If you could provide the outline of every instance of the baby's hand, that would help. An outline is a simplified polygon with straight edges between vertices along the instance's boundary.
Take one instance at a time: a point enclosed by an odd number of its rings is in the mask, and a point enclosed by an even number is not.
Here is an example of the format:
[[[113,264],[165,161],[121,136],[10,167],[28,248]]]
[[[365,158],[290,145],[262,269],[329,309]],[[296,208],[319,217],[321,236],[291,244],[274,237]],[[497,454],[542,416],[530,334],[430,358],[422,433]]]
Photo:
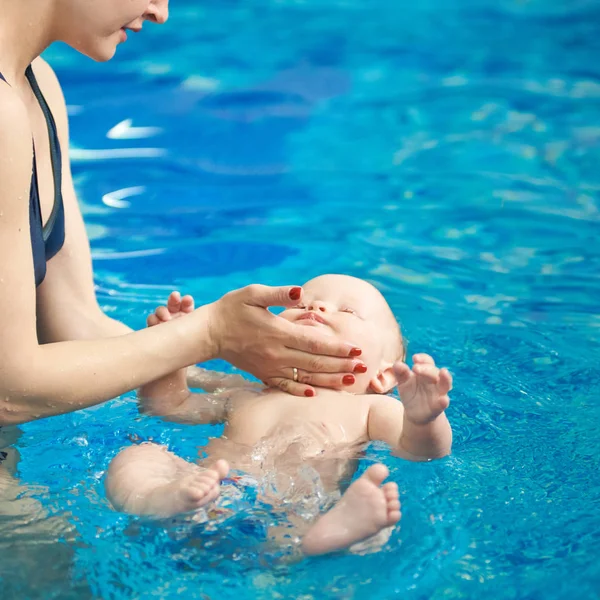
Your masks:
[[[159,306],[154,313],[149,316],[147,320],[147,326],[151,327],[185,315],[194,311],[194,301],[191,295],[187,295],[182,298],[179,292],[176,291],[171,293],[168,299],[167,306]]]
[[[413,358],[413,368],[400,361],[393,365],[398,384],[398,391],[405,410],[405,418],[418,425],[424,425],[434,420],[445,411],[449,404],[448,392],[452,389],[452,377],[448,370],[444,368],[440,370],[436,366],[433,358],[426,354],[415,354]]]

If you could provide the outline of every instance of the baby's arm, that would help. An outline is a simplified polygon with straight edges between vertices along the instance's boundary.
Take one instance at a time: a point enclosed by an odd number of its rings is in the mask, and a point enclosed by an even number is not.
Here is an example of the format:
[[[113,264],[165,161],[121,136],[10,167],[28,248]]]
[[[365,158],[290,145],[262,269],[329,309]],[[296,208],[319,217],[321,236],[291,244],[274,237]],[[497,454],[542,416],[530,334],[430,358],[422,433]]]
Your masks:
[[[239,376],[215,373],[201,369],[196,370],[201,373],[201,388],[210,392],[219,392],[209,395],[192,393],[188,386],[188,370],[184,368],[141,387],[138,393],[141,409],[145,412],[171,421],[198,424],[218,423],[225,421],[228,403],[233,392],[243,387],[252,387],[252,383]],[[176,291],[170,295],[167,305],[159,307],[147,320],[148,327],[155,326],[174,318],[181,318],[194,310],[194,303],[191,296],[181,297]]]
[[[189,389],[180,387],[178,373],[167,376],[140,389],[138,394],[141,410],[148,414],[161,417],[166,420],[174,422],[190,424],[215,424],[225,422],[229,404],[230,394],[225,393],[217,394],[193,394]],[[185,380],[185,369],[183,375]]]
[[[223,390],[242,389],[263,389],[264,385],[245,379],[242,375],[224,373],[205,369],[195,366],[190,366],[187,371],[187,385],[191,387],[197,388],[209,393],[220,392]]]
[[[430,356],[422,354],[414,357],[414,366],[412,370],[405,364],[400,362],[395,365],[396,376],[399,384],[398,389],[402,403],[389,396],[374,397],[369,413],[368,424],[368,432],[370,440],[379,440],[388,443],[396,453],[410,460],[427,460],[441,457],[450,453],[452,442],[452,431],[444,411],[449,405],[448,393],[452,386],[452,377],[446,369],[438,369]]]

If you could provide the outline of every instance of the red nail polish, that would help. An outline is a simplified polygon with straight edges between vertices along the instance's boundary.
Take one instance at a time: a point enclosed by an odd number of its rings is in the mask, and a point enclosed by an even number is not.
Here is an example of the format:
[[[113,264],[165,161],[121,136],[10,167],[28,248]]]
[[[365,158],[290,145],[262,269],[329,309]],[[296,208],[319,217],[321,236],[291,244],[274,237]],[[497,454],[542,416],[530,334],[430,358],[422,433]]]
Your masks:
[[[366,365],[362,364],[359,364],[355,366],[353,370],[354,373],[365,373],[367,372],[367,368]]]
[[[342,380],[345,385],[351,385],[355,383],[355,379],[353,375],[345,375]]]
[[[314,391],[310,389],[306,389],[308,390],[305,390],[304,395],[307,397],[313,397],[314,395]]]
[[[295,300],[293,301],[299,300],[301,296],[302,288],[300,287],[294,287],[289,291],[289,295],[290,299]]]
[[[361,349],[357,348],[354,348],[350,351],[349,356],[354,357],[360,356],[362,353]]]

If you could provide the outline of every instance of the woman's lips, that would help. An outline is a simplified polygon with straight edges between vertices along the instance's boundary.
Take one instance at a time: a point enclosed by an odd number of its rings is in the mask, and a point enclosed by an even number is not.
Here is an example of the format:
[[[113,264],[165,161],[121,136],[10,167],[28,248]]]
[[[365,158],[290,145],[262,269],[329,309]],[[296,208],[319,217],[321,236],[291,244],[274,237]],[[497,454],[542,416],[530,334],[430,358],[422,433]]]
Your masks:
[[[328,325],[328,324],[321,316],[316,313],[312,312],[307,312],[298,317],[297,321],[305,320],[310,321],[316,322],[321,324]]]

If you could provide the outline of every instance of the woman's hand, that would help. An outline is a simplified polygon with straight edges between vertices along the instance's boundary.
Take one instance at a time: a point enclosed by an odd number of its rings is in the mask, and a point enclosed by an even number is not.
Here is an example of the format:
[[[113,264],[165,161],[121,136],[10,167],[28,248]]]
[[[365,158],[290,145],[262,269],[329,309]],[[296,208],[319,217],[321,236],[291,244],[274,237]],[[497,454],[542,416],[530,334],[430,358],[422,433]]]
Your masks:
[[[316,392],[312,386],[341,388],[354,382],[353,371],[364,372],[364,364],[357,358],[361,352],[357,346],[349,341],[341,341],[310,328],[296,325],[271,313],[267,308],[273,306],[294,306],[301,299],[302,287],[271,287],[259,285],[252,285],[227,294],[212,305],[209,320],[209,336],[215,348],[215,355],[250,373],[270,385],[295,395],[313,396]],[[293,380],[295,371],[298,375],[298,381]]]

